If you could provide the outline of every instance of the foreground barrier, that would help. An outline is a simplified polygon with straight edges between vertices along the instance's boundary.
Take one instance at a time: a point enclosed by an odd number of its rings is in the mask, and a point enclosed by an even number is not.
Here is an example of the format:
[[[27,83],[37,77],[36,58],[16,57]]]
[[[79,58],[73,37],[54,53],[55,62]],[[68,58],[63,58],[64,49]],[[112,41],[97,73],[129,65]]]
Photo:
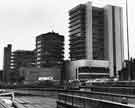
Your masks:
[[[112,108],[134,108],[135,106],[135,96],[131,96],[114,94],[109,93],[93,92],[79,91],[75,91],[71,90],[65,91],[64,90],[58,94],[57,107],[58,108],[66,108],[70,107],[75,108],[90,108],[88,107],[95,108],[109,108],[107,107]]]

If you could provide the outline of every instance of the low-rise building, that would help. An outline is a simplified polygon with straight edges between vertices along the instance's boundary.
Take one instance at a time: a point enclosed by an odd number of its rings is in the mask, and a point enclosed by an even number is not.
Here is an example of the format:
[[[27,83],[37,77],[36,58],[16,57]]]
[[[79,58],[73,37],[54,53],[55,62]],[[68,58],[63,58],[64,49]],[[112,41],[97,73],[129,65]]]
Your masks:
[[[100,78],[109,77],[109,62],[104,60],[77,60],[75,61],[66,61],[65,66],[65,71],[64,75],[65,74],[64,76],[65,80],[73,80],[77,79],[82,80],[87,80],[96,78]]]
[[[21,77],[25,83],[30,82],[32,82],[40,80],[60,80],[61,78],[61,70],[62,72],[61,68],[62,70],[61,66],[56,66],[52,67],[51,68],[49,67],[43,68],[29,67],[31,68],[27,67],[21,67],[19,71],[19,73]]]
[[[126,60],[125,60],[124,64],[124,68],[120,71],[119,72],[119,79],[122,80],[126,81],[129,80],[135,80],[135,59],[132,59],[131,57],[130,61]]]

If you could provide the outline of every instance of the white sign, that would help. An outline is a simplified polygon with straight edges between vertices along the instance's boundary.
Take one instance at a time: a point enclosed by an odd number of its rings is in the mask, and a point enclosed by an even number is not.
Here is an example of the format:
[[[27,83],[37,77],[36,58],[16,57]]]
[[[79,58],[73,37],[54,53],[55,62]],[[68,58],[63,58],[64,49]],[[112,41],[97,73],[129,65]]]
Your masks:
[[[39,77],[38,80],[53,80],[53,77],[49,76],[50,77]]]

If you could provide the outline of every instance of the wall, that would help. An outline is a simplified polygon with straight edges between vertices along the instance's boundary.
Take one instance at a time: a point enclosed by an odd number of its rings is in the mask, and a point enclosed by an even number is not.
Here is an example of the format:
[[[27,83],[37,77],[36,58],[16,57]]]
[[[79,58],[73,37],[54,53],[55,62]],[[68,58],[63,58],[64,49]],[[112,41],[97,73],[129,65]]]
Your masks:
[[[24,76],[24,80],[27,81],[37,81],[39,77],[50,77],[50,76],[54,78],[54,80],[61,80],[61,67],[57,66],[59,67],[55,66],[54,67],[46,68],[34,68],[36,67],[29,68],[25,67],[21,67],[19,72],[20,74],[20,76]]]

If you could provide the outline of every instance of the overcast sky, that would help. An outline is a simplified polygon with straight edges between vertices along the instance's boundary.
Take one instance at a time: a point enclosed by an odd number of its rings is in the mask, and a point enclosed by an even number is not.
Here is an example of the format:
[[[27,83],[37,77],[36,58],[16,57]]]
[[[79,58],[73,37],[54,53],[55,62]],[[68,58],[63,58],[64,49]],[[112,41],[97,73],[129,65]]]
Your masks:
[[[68,45],[67,47],[68,41],[68,20],[68,11],[72,8],[81,3],[85,3],[89,0],[0,0],[0,56],[0,69],[2,69],[3,63],[3,48],[8,44],[12,44],[13,46],[13,50],[21,49],[28,50],[33,50],[35,47],[35,37],[40,34],[48,32],[53,30],[65,36],[66,40],[66,59],[68,55]],[[134,31],[135,25],[135,5],[134,7],[135,1],[133,0],[128,0],[129,10],[129,24],[130,44],[130,56],[135,57],[135,30]],[[94,4],[98,5],[101,4],[109,4],[118,5],[124,7],[124,26],[125,26],[125,5],[125,0],[93,0]],[[126,35],[124,36],[125,40],[125,58],[127,57],[126,42]],[[126,34],[126,27],[125,27],[124,28],[124,34]]]

